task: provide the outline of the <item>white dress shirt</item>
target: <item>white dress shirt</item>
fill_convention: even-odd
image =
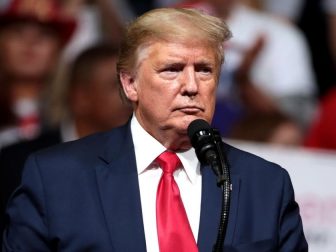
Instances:
[[[147,250],[151,252],[159,251],[156,221],[156,196],[157,188],[162,172],[158,165],[154,161],[166,148],[142,128],[134,114],[131,123],[131,130],[134,144],[140,191],[144,229],[146,242]],[[183,166],[174,173],[174,177],[179,187],[181,196],[195,240],[197,241],[200,216],[201,194],[201,188],[202,184],[200,170],[200,165],[193,148],[184,152],[177,153]]]

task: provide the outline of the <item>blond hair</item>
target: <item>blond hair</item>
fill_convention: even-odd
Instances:
[[[231,33],[224,21],[216,17],[205,14],[197,10],[180,8],[160,8],[154,9],[140,16],[127,27],[124,40],[120,47],[119,58],[117,64],[117,71],[120,77],[121,72],[130,73],[134,73],[139,60],[140,51],[152,42],[161,41],[171,42],[194,43],[201,43],[211,47],[216,51],[217,58],[219,66],[224,62],[224,54],[223,43],[231,37]]]

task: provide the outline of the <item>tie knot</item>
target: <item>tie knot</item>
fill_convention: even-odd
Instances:
[[[156,158],[156,160],[162,169],[164,173],[173,173],[181,163],[181,162],[176,153],[168,151],[165,151]]]

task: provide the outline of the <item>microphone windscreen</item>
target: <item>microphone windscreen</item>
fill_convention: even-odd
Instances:
[[[198,132],[203,130],[207,130],[211,128],[208,122],[202,119],[197,119],[193,121],[189,124],[189,125],[187,130],[189,138],[193,138],[194,134]]]

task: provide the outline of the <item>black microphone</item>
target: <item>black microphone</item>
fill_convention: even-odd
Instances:
[[[189,124],[187,132],[190,139],[191,143],[195,150],[197,157],[202,164],[209,164],[218,178],[217,184],[219,184],[223,181],[222,174],[223,174],[221,164],[221,151],[222,153],[221,146],[218,141],[219,139],[221,142],[221,138],[218,139],[219,134],[216,131],[216,129],[211,128],[208,122],[202,119],[196,119]]]
[[[222,208],[219,225],[217,239],[213,247],[212,252],[222,252],[225,238],[228,221],[230,204],[231,188],[230,174],[229,165],[225,155],[224,154],[224,145],[222,139],[218,130],[210,127],[210,126],[204,119],[197,119],[192,121],[188,127],[188,133],[191,143],[195,150],[197,157],[202,164],[209,164],[214,172],[217,176],[217,186],[221,187],[222,191]]]

